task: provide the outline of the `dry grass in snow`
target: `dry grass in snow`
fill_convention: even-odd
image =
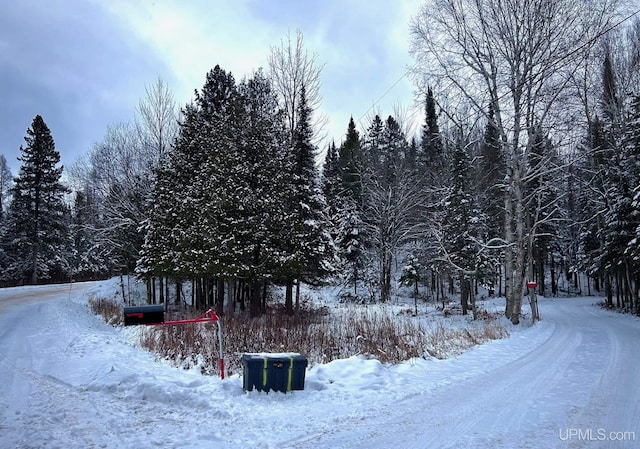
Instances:
[[[227,375],[241,372],[241,354],[248,352],[296,352],[305,355],[311,364],[324,363],[358,354],[378,359],[381,363],[397,363],[417,357],[432,357],[442,359],[456,355],[476,345],[492,340],[507,337],[508,333],[494,314],[485,312],[475,321],[454,313],[446,315],[434,312],[416,317],[398,307],[383,305],[366,306],[337,304],[331,307],[307,308],[290,317],[275,309],[259,318],[251,319],[244,315],[221,316],[224,338],[224,353]],[[158,327],[139,327],[135,332],[141,346],[174,364],[185,369],[197,367],[205,374],[218,375],[218,344],[216,323]],[[118,326],[122,321],[121,308],[113,301],[92,299],[90,303],[93,311],[103,316],[107,322]],[[185,317],[167,316],[171,320]]]

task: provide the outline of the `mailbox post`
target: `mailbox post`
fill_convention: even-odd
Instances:
[[[194,319],[190,319],[173,321],[164,321],[164,314],[165,310],[163,305],[147,305],[145,306],[139,306],[125,307],[123,311],[125,326],[144,324],[148,326],[172,326],[179,325],[216,322],[218,330],[219,360],[219,366],[221,379],[224,379],[223,337],[222,334],[222,327],[219,318],[211,308]]]

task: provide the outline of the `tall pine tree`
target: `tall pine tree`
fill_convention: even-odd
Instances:
[[[34,284],[44,280],[61,280],[68,274],[65,246],[67,235],[66,209],[62,199],[67,190],[60,182],[63,166],[56,166],[60,161],[60,154],[55,148],[55,143],[48,127],[40,115],[36,115],[25,137],[26,146],[20,148],[22,155],[18,158],[22,163],[18,176],[12,189],[12,198],[7,219],[7,231],[4,242],[5,252],[10,258],[5,275],[10,277],[14,282],[29,282]]]
[[[294,133],[291,158],[292,179],[290,202],[288,207],[290,226],[289,240],[290,250],[285,270],[288,274],[286,281],[287,290],[286,299],[286,308],[289,313],[293,313],[291,289],[293,280],[301,280],[312,282],[322,278],[332,271],[331,262],[333,255],[328,223],[324,215],[324,203],[318,183],[318,173],[315,162],[315,148],[312,142],[313,134],[311,123],[312,110],[306,102],[305,87],[302,86],[297,115],[298,119]],[[299,299],[299,290],[295,296]]]

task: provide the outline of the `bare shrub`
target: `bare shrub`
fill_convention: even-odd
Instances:
[[[111,299],[97,298],[90,298],[88,302],[91,311],[96,315],[101,315],[107,323],[115,326],[123,324],[123,317],[121,305],[116,301]]]
[[[275,308],[259,318],[250,319],[244,314],[220,317],[224,333],[224,353],[227,375],[241,371],[241,354],[246,353],[300,353],[306,356],[310,363],[323,363],[356,355],[375,358],[384,363],[398,363],[413,358],[429,356],[442,359],[456,355],[478,344],[508,336],[508,332],[501,326],[498,315],[485,312],[479,314],[481,319],[459,326],[450,326],[448,318],[429,325],[405,311],[398,312],[391,307],[371,307],[360,305],[341,305],[330,310],[326,307],[312,308],[308,304],[293,316],[286,315],[283,309]],[[203,374],[219,375],[219,356],[217,323],[200,323],[183,325],[142,327],[139,333],[140,345],[177,366],[187,369],[198,366]],[[111,325],[123,325],[122,305],[116,300],[90,298],[89,303],[91,310]],[[184,319],[192,316],[181,309],[166,313],[168,320]]]
[[[241,371],[241,354],[246,353],[287,353],[292,352],[304,354],[311,363],[325,363],[337,359],[358,355],[375,358],[384,363],[398,363],[412,358],[430,356],[441,359],[458,354],[471,347],[492,339],[503,338],[509,334],[497,321],[478,321],[460,329],[446,327],[441,323],[431,327],[425,326],[420,320],[405,314],[397,314],[390,308],[369,308],[361,306],[345,306],[330,312],[327,308],[302,310],[294,316],[287,316],[277,309],[253,320],[243,315],[222,316],[224,336],[224,352],[227,375]],[[177,366],[188,368],[199,366],[203,374],[218,374],[218,347],[216,324],[196,325],[167,326],[146,328],[140,335],[140,344],[164,359],[170,360]]]
[[[510,334],[497,322],[492,320],[491,322],[483,321],[478,321],[474,322],[475,325],[462,328],[457,328],[445,327],[442,323],[438,323],[434,328],[429,329],[426,333],[426,342],[425,351],[431,356],[435,358],[442,359],[457,355],[472,347],[486,342],[492,340],[505,338]]]

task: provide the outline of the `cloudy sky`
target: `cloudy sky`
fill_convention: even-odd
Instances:
[[[328,115],[327,136],[339,143],[345,133],[350,115],[360,121],[359,128],[365,129],[373,110],[384,116],[401,112],[407,117],[418,116],[420,108],[415,108],[411,81],[403,75],[410,64],[408,22],[420,7],[418,0],[142,0],[21,0],[4,3],[0,17],[0,149],[15,176],[19,168],[19,149],[35,115],[40,113],[50,128],[65,165],[70,165],[89,151],[93,143],[101,140],[108,124],[130,120],[145,88],[159,77],[168,83],[180,107],[188,102],[194,90],[202,87],[206,73],[217,64],[240,80],[257,68],[265,67],[270,46],[277,46],[288,33],[302,32],[306,50],[318,54],[318,61],[323,64],[321,113]]]

